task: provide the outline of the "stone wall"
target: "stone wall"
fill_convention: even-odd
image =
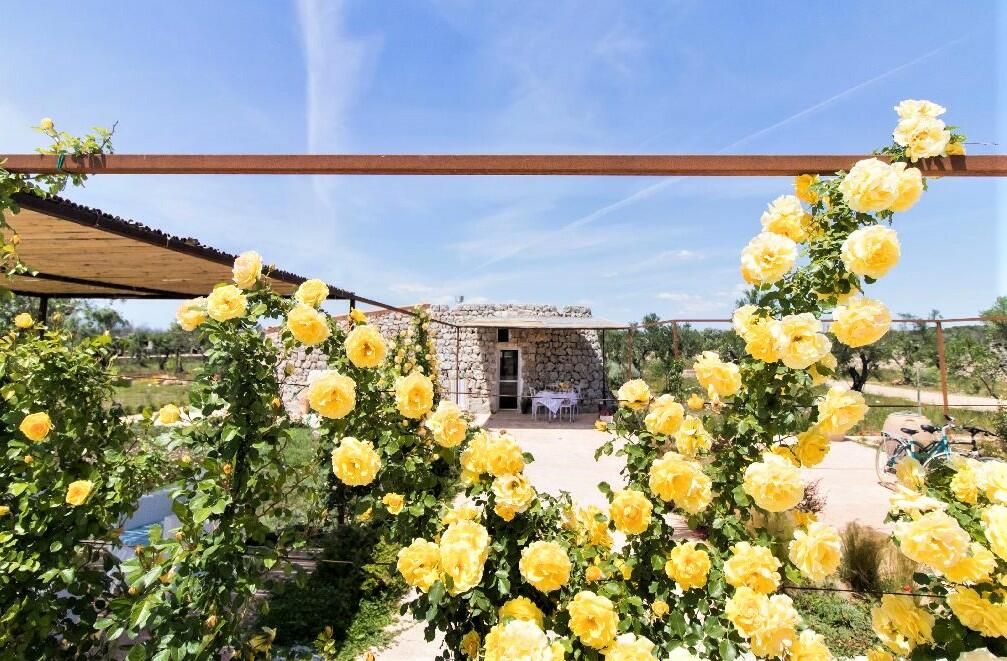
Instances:
[[[598,331],[569,329],[511,329],[509,343],[497,344],[497,327],[457,328],[431,321],[430,330],[436,346],[440,368],[439,380],[446,395],[472,412],[481,413],[497,409],[498,348],[518,348],[521,356],[521,375],[526,392],[529,387],[540,388],[553,383],[565,382],[580,388],[584,411],[593,411],[603,395],[603,373],[601,347]],[[581,306],[558,307],[545,305],[499,304],[464,304],[456,306],[435,305],[427,307],[431,317],[457,324],[490,317],[500,317],[500,328],[507,328],[507,318],[537,317],[591,318],[591,309]],[[281,379],[292,384],[284,386],[283,399],[292,413],[298,409],[297,397],[313,370],[325,369],[324,359],[319,353],[306,354],[302,348],[293,355]],[[387,340],[409,327],[412,317],[395,312],[377,311],[368,314],[371,323],[377,326]]]

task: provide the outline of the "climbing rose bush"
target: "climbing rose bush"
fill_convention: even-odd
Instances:
[[[615,423],[598,425],[613,436],[598,452],[624,457],[623,488],[598,485],[609,501],[608,511],[539,492],[515,510],[500,480],[518,483],[528,461],[504,432],[478,432],[461,452],[465,501],[446,506],[436,535],[416,538],[399,556],[399,571],[420,592],[410,606],[415,616],[444,633],[446,658],[731,659],[747,653],[760,658],[831,659],[823,637],[806,626],[787,590],[830,585],[842,560],[839,533],[803,509],[805,487],[800,468],[820,464],[829,450],[828,436],[846,433],[862,420],[868,408],[861,394],[836,385],[821,393],[815,388],[835,374],[834,342],[863,347],[883,337],[892,322],[887,306],[859,293],[898,264],[901,249],[892,222],[894,213],[911,209],[926,186],[913,164],[920,158],[961,153],[963,137],[937,119],[944,109],[927,101],[900,103],[893,145],[830,178],[802,174],[794,180],[794,194],[777,197],[761,216],[761,231],[741,252],[741,275],[755,287],[755,302],[738,310],[733,320],[749,355],[734,364],[705,351],[693,366],[703,393],[691,393],[685,406],[668,395],[656,396],[640,378],[619,387]],[[885,595],[872,616],[879,643],[871,659],[955,657],[974,650],[1004,650],[1005,554],[1007,506],[992,499],[1004,497],[1003,464],[960,465],[954,489],[967,500],[942,508],[938,496],[902,490],[895,539],[907,556],[930,564],[904,595]],[[778,558],[774,538],[757,524],[771,515],[792,517],[796,530]],[[827,329],[820,320],[830,310],[835,322]],[[955,589],[949,575],[967,582]]]

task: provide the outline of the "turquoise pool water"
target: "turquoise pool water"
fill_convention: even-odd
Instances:
[[[149,535],[151,528],[155,525],[159,525],[156,523],[152,523],[140,527],[128,529],[122,533],[120,538],[124,546],[130,547],[140,545],[147,545],[149,542]]]

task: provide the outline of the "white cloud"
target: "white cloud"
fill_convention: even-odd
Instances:
[[[308,150],[313,153],[334,153],[350,151],[352,142],[349,125],[354,104],[367,83],[369,73],[380,47],[380,39],[373,37],[350,36],[345,25],[346,2],[334,0],[299,0],[297,10],[303,45],[306,71],[306,117]],[[315,190],[321,200],[329,206],[334,198],[332,188],[335,177],[314,177]]]

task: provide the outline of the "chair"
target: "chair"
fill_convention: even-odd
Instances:
[[[530,397],[533,419],[537,420],[537,413],[539,408],[544,408],[548,416],[549,411],[547,407],[540,401],[535,400],[538,390],[532,386],[528,386],[527,389]]]
[[[569,418],[572,423],[574,420],[574,410],[576,406],[570,399],[562,399],[558,412],[559,419],[562,421],[564,410],[569,414]]]

